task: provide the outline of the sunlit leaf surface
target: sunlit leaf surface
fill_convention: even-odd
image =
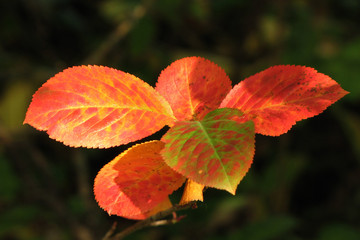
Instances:
[[[177,120],[189,120],[193,118],[200,119],[206,115],[209,112],[218,108],[221,102],[231,88],[231,83],[224,70],[212,62],[206,59],[198,57],[188,57],[176,61],[162,71],[159,77],[156,89],[170,104]]]
[[[174,119],[170,106],[152,87],[133,75],[107,67],[93,66],[81,66],[67,69],[50,79],[34,94],[32,102],[28,109],[24,123],[27,123],[38,129],[47,131],[50,137],[74,147],[96,147],[105,148],[124,144],[141,139],[154,133],[167,124],[172,124]]]
[[[319,114],[336,101],[348,93],[337,83],[328,76],[318,72],[313,68],[301,66],[275,66],[267,69],[242,81],[234,87],[222,102],[220,107],[236,108],[240,110],[244,113],[245,117],[244,121],[249,120],[254,120],[256,133],[273,136],[277,136],[287,132],[296,122]]]

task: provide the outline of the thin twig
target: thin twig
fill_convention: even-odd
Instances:
[[[145,16],[149,3],[145,0],[134,8],[134,9],[130,16],[126,20],[121,22],[115,29],[105,40],[99,47],[99,48],[84,60],[84,64],[99,64],[115,45],[127,35],[133,27],[139,20]]]
[[[195,202],[191,202],[184,205],[176,205],[166,210],[160,212],[148,218],[138,222],[135,224],[114,235],[113,236],[114,231],[113,227],[108,231],[103,239],[104,240],[120,240],[132,233],[143,228],[150,226],[157,226],[176,223],[176,222],[180,221],[183,217],[182,216],[178,217],[174,213],[178,211],[184,210],[190,208],[196,208],[196,204]],[[172,219],[163,219],[170,215],[174,215]]]
[[[110,238],[115,232],[117,224],[117,222],[114,222],[112,226],[102,239],[103,240],[109,240]]]

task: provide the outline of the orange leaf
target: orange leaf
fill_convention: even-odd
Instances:
[[[182,205],[186,204],[193,201],[203,201],[203,190],[205,186],[201,184],[199,184],[195,182],[190,179],[188,179],[186,183],[182,197],[179,204]]]
[[[169,204],[168,195],[181,186],[186,179],[168,167],[159,153],[163,148],[165,144],[160,141],[152,141],[136,145],[121,154],[101,169],[95,180],[94,189],[95,197],[101,207],[110,214],[118,215],[124,217],[134,219],[143,219],[165,209],[169,208]]]
[[[277,136],[287,132],[296,122],[319,114],[336,101],[349,93],[342,89],[339,84],[326,75],[319,73],[313,68],[301,66],[288,66],[275,66],[267,69],[244,80],[235,86],[229,93],[220,105],[221,108],[236,108],[240,110],[244,113],[244,117],[243,121],[253,120],[256,133],[273,136]]]
[[[175,116],[179,121],[184,120],[189,120],[195,118],[201,119],[204,116],[209,112],[218,108],[221,102],[231,88],[231,83],[224,70],[212,62],[203,58],[197,57],[187,57],[174,62],[164,70],[160,75],[155,89],[169,102],[173,110]]]
[[[78,147],[95,147],[106,148],[123,144],[138,140],[150,135],[159,130],[166,124],[173,124],[174,118],[170,106],[153,88],[135,76],[112,68],[97,66],[80,66],[67,69],[47,81],[34,95],[26,115],[25,122],[38,129],[47,131],[50,137],[71,146]]]

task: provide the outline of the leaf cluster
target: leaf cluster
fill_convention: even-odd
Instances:
[[[273,136],[278,136],[287,132],[296,122],[319,114],[336,101],[348,93],[329,77],[309,67],[284,65],[269,68],[242,81],[233,87],[224,70],[209,60],[199,57],[188,57],[176,61],[161,72],[155,89],[133,75],[119,70],[101,66],[80,66],[67,69],[47,81],[34,95],[24,122],[38,129],[47,131],[50,137],[72,147],[108,148],[139,140],[156,132],[166,125],[171,127],[159,141],[145,142],[134,146],[121,154],[102,168],[96,177],[94,187],[95,197],[101,207],[109,213],[132,219],[143,219],[172,207],[168,196],[186,181],[181,205],[196,200],[203,200],[202,194],[204,187],[222,189],[234,194],[240,181],[244,177],[251,165],[255,150],[255,133]]]

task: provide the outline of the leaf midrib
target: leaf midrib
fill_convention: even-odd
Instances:
[[[219,160],[221,166],[223,170],[224,173],[225,171],[225,174],[228,185],[232,190],[232,186],[226,170],[221,160],[221,158],[218,153],[215,147],[213,142],[208,133],[204,127],[201,123],[200,121],[196,121],[196,122],[204,134],[207,140],[214,151],[218,160]]]
[[[288,94],[284,99],[284,100],[277,104],[267,104],[272,101],[273,97],[270,99],[260,107],[254,108],[252,107],[247,110],[244,111],[244,113],[246,113],[257,110],[262,110],[274,108],[279,107],[286,107],[293,106],[294,103],[299,103],[307,101],[314,99],[317,99],[322,97],[325,95],[319,95],[302,98],[290,101],[286,101],[286,97],[287,98],[292,94]]]

